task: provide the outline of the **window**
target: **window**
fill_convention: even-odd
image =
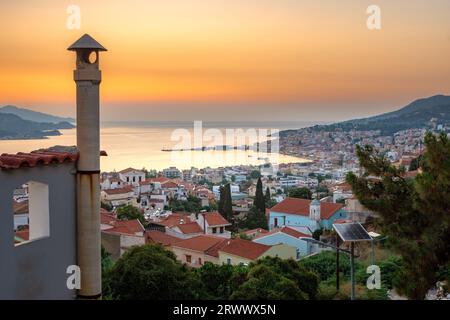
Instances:
[[[126,177],[126,181],[129,182],[130,182],[130,178],[128,177]]]
[[[14,243],[16,246],[25,243],[45,238],[50,236],[49,202],[49,189],[47,184],[31,181],[20,186],[14,190],[13,195],[12,204],[14,217],[13,221],[14,235]]]
[[[192,258],[191,255],[186,255],[186,261],[187,263],[191,263]]]
[[[275,228],[278,227],[278,218],[274,218],[274,226]]]
[[[200,258],[198,258],[199,265],[202,265],[202,259]]]
[[[224,227],[220,227],[220,232],[221,234],[224,233]]]
[[[212,233],[215,234],[217,233],[217,228],[215,227],[212,228]]]
[[[227,258],[227,264],[230,265],[231,265],[231,258]]]
[[[133,176],[133,182],[136,182],[136,178],[137,177]]]

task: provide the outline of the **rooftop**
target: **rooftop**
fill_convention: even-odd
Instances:
[[[267,245],[237,238],[235,239],[229,239],[226,246],[218,250],[223,252],[241,257],[251,260],[255,260],[257,259],[268,250],[272,247]]]
[[[160,231],[154,230],[150,230],[152,231],[147,231],[145,234],[146,239],[146,243],[158,243],[163,245],[164,246],[169,246],[174,244],[182,240],[182,239],[172,236]]]
[[[212,212],[208,213],[205,213],[205,219],[209,226],[215,226],[230,225],[230,223],[218,212]]]
[[[107,49],[105,48],[88,34],[84,34],[83,36],[74,43],[67,49],[70,51],[75,51],[78,49],[96,49],[99,51],[107,51]]]
[[[200,235],[195,237],[183,240],[173,245],[175,247],[196,251],[205,253],[212,256],[218,257],[218,253],[219,247],[226,244],[229,240],[217,237],[204,235]]]
[[[287,198],[282,201],[270,209],[271,212],[276,212],[290,214],[294,215],[309,216],[310,206],[311,200],[302,199],[294,198]],[[335,213],[343,207],[343,205],[338,203],[320,202],[321,219],[328,219]]]

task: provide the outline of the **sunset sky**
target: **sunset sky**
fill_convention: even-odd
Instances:
[[[89,33],[110,51],[101,54],[102,84],[102,120],[250,120],[331,121],[376,114],[400,107],[417,98],[440,94],[450,94],[450,1],[446,0],[323,0],[94,0],[39,0],[0,0],[0,105],[11,104],[60,115],[74,115],[75,84],[72,79],[75,55],[65,49],[85,33]],[[382,30],[372,32],[366,28],[367,8],[371,3],[381,7]],[[66,26],[67,8],[71,3],[81,7],[81,30],[69,30]]]

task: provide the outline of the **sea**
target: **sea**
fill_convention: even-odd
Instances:
[[[130,167],[139,169],[160,170],[170,167],[176,167],[180,169],[233,166],[240,165],[254,165],[308,162],[308,160],[292,156],[248,150],[218,150],[213,146],[230,145],[241,146],[243,141],[250,146],[254,141],[252,137],[255,133],[259,142],[276,137],[277,131],[302,128],[317,124],[317,122],[295,122],[291,121],[269,122],[213,122],[161,121],[143,121],[139,122],[101,122],[101,149],[107,152],[108,156],[101,158],[101,171],[118,171]],[[60,130],[63,135],[50,137],[46,139],[26,140],[0,140],[0,154],[7,153],[28,152],[57,145],[68,146],[76,146],[76,129]],[[197,150],[199,146],[211,147],[205,151]],[[189,146],[196,150],[181,151],[179,149],[190,149]],[[234,140],[226,140],[233,134]]]

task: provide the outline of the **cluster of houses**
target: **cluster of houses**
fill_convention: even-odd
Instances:
[[[269,224],[268,230],[260,228],[243,232],[244,236],[233,237],[227,229],[231,224],[219,212],[203,212],[196,214],[184,212],[165,213],[151,218],[146,230],[137,220],[119,221],[111,212],[101,211],[102,231],[102,243],[106,250],[116,259],[120,257],[124,251],[136,245],[141,245],[151,243],[159,243],[176,254],[178,260],[192,267],[200,267],[206,262],[235,265],[242,264],[246,265],[251,262],[266,256],[279,257],[285,259],[292,258],[297,260],[325,249],[310,241],[315,230],[319,229],[331,229],[333,223],[345,220],[346,215],[342,204],[332,203],[291,198],[286,198],[271,209],[266,213]]]
[[[188,182],[177,176],[173,167],[165,171],[165,175],[150,178],[141,170],[129,168],[116,173],[103,173],[101,179],[101,201],[111,207],[111,212],[104,209],[100,211],[102,246],[116,259],[133,246],[151,243],[158,243],[173,251],[179,260],[193,267],[198,267],[206,262],[234,264],[246,264],[265,256],[299,259],[327,249],[318,246],[310,240],[317,229],[331,229],[333,223],[345,222],[349,220],[364,221],[365,216],[360,213],[367,212],[354,197],[349,186],[344,183],[336,184],[332,189],[332,196],[319,200],[309,200],[286,197],[275,193],[272,197],[278,203],[266,212],[268,230],[260,228],[241,232],[238,236],[233,237],[228,228],[232,225],[219,212],[172,212],[166,208],[170,199],[186,200],[190,196],[200,197],[202,206],[209,206],[221,198],[218,186],[210,188],[192,182]],[[13,205],[15,214],[14,219],[15,241],[19,243],[28,240],[28,213],[27,190],[25,185],[15,191]],[[233,211],[237,214],[245,214],[252,205],[252,197],[256,192],[253,184],[245,192],[241,192],[239,185],[232,185]],[[115,213],[115,209],[124,205],[131,205],[140,209],[147,222],[146,228],[139,220],[119,220]],[[271,184],[266,180],[266,186],[272,188]]]

